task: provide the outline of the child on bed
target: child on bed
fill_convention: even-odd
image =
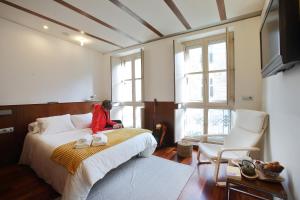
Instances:
[[[102,105],[98,104],[94,104],[93,107],[93,115],[91,127],[93,134],[97,133],[99,131],[114,129],[122,128],[122,125],[110,120],[110,116],[109,111],[111,110],[112,106],[111,101],[109,100],[104,100],[102,103]]]

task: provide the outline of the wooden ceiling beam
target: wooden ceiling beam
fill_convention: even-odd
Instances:
[[[79,14],[84,16],[94,21],[99,24],[100,24],[126,37],[138,43],[142,43],[143,42],[135,38],[123,31],[103,21],[88,13],[66,2],[62,0],[53,0],[56,2],[78,13]]]
[[[224,0],[216,0],[217,5],[219,13],[219,14],[221,21],[226,20],[227,20],[225,5]]]
[[[59,21],[53,19],[38,13],[23,7],[13,3],[6,0],[0,0],[0,2],[7,5],[17,9],[23,11],[27,13],[43,19],[51,22],[69,29],[80,33],[83,31],[79,29],[71,26]],[[89,33],[85,32],[85,36],[86,35],[93,38],[98,40],[109,44],[120,48],[125,48],[122,46],[117,44],[110,41],[106,40],[102,38]]]
[[[172,11],[176,16],[178,19],[184,26],[187,30],[190,29],[191,29],[191,27],[187,20],[185,18],[176,5],[173,0],[164,0],[165,2]]]
[[[153,26],[143,19],[130,9],[118,0],[108,0],[112,3],[131,16],[146,27],[158,35],[158,36],[163,37],[164,35],[155,28]]]

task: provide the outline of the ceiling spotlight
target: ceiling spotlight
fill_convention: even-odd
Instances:
[[[84,46],[84,41],[82,39],[80,42],[80,46]]]
[[[86,40],[86,38],[81,36],[78,36],[74,38],[75,40],[79,42],[80,46],[84,46],[85,44],[89,42],[87,38]]]
[[[46,25],[43,26],[43,28],[46,30],[50,28]]]
[[[84,31],[80,31],[81,34],[85,34],[85,32]]]

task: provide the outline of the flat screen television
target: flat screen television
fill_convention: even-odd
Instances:
[[[260,32],[261,62],[262,76],[265,77],[273,75],[281,71],[287,70],[294,66],[298,63],[300,63],[300,35],[299,4],[299,0],[270,0],[266,12],[265,16],[263,16],[263,21]]]

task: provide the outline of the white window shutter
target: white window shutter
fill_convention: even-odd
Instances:
[[[111,62],[112,84],[112,102],[121,102],[122,100],[121,96],[122,92],[121,69],[121,59],[117,57],[111,57]]]
[[[181,43],[174,40],[173,43],[174,58],[175,68],[175,103],[184,103],[186,95],[185,96],[186,87],[185,72],[184,74],[185,69],[184,68],[185,64],[184,57],[184,47]]]
[[[181,140],[182,138],[183,140],[184,134],[184,109],[176,109],[175,112],[175,138],[174,136],[175,141],[174,141],[175,143]]]
[[[142,90],[141,88],[142,92],[141,90],[142,96],[142,101],[146,100],[145,99],[145,94],[144,90],[145,92],[145,88],[144,84],[145,86],[144,75],[144,50],[142,49],[140,49],[141,66],[142,70],[141,68],[142,72]],[[142,123],[142,128],[143,126],[143,121]]]
[[[145,113],[145,109],[143,108],[141,108],[141,114],[140,112],[141,116],[140,115],[141,122],[141,128],[144,128],[145,127],[145,123],[144,118],[145,114],[143,113]]]

